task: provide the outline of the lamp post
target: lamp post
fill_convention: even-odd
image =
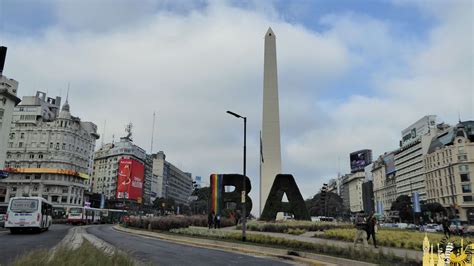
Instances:
[[[234,116],[238,118],[242,118],[244,121],[244,137],[243,158],[243,188],[241,200],[242,206],[243,219],[242,220],[242,241],[245,242],[246,240],[246,127],[247,117],[243,117],[233,112],[229,111],[227,111],[227,113]]]

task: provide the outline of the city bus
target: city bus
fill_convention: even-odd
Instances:
[[[107,209],[102,209],[86,207],[72,207],[69,211],[67,221],[68,219],[68,223],[75,225],[82,224],[82,225],[87,224],[112,223],[117,223],[124,214],[125,216],[127,212],[123,210]]]
[[[47,231],[52,223],[52,204],[42,197],[14,197],[10,199],[5,218],[5,228],[9,228],[12,234],[22,231],[27,231],[27,230],[36,232]]]

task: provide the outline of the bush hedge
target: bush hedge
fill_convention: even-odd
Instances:
[[[192,226],[207,227],[207,216],[202,215],[188,216],[174,215],[172,216],[146,217],[140,216],[131,216],[127,223],[127,226],[138,228],[165,231],[169,231],[170,229],[181,228],[186,228]],[[234,225],[232,219],[222,218],[221,221],[221,227],[225,227]]]
[[[323,231],[331,229],[340,228],[353,228],[353,225],[346,223],[322,222],[300,221],[281,221],[271,222],[255,221],[251,221],[247,223],[247,229],[251,231],[271,232],[286,233],[290,232],[290,230],[318,231]],[[241,230],[241,225],[238,225],[237,228]]]

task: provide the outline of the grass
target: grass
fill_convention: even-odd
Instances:
[[[421,251],[425,233],[423,232],[400,230],[380,229],[376,235],[377,243],[378,245],[382,246],[411,249]],[[324,234],[315,235],[315,237],[328,239],[341,240],[351,242],[354,240],[356,229],[331,229],[324,231]],[[445,235],[437,233],[426,233],[431,243],[441,243]],[[457,236],[455,237],[452,236],[449,240],[449,242],[456,241],[454,242],[459,242],[461,238]],[[474,241],[472,238],[464,238],[465,245]]]
[[[345,258],[355,260],[369,262],[384,265],[418,265],[418,262],[397,257],[392,253],[385,253],[381,250],[374,252],[371,250],[360,248],[354,248],[351,246],[348,248],[343,248],[328,244],[319,244],[283,238],[260,234],[251,234],[247,234],[247,243],[264,246],[279,248],[288,248],[292,250],[309,252]],[[171,233],[195,237],[221,240],[241,243],[241,233],[221,230],[211,230],[199,228],[181,228],[169,230]]]
[[[95,247],[89,242],[86,239],[79,248],[75,250],[65,247],[58,248],[51,259],[52,252],[45,250],[36,250],[16,259],[12,265],[17,266],[60,266],[68,265],[69,266],[94,266],[98,265],[105,266],[130,266],[135,265],[133,261],[125,255],[115,252],[112,256],[108,256]]]

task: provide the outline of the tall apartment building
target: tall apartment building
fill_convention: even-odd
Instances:
[[[91,122],[83,122],[80,118],[72,116],[70,112],[70,107],[67,100],[59,113],[61,98],[57,96],[55,99],[47,97],[44,92],[37,92],[35,96],[25,96],[19,105],[14,108],[12,126],[9,136],[5,167],[9,174],[7,178],[1,181],[7,186],[4,202],[8,201],[10,197],[19,196],[39,196],[51,201],[55,207],[67,208],[71,206],[83,206],[83,192],[88,188],[84,181],[90,178],[88,174],[91,170],[91,162],[96,141],[99,137],[96,125]]]
[[[432,140],[427,154],[424,159],[424,166],[426,171],[427,193],[427,202],[438,202],[448,209],[451,217],[456,217],[463,221],[467,221],[472,225],[474,222],[474,196],[473,192],[474,182],[474,121],[461,122],[456,126],[444,131]]]
[[[188,204],[188,197],[191,195],[193,187],[192,181],[192,177],[191,173],[184,172],[172,164],[167,161],[164,152],[161,151],[153,155],[153,174],[158,177],[158,185],[161,185],[161,188],[159,188],[157,193],[158,197],[162,197],[172,199],[178,204]]]
[[[92,191],[95,193],[103,194],[107,200],[116,200],[119,162],[122,159],[133,159],[147,166],[146,161],[146,154],[145,150],[134,144],[129,136],[120,138],[119,142],[104,144],[95,154],[92,181]],[[143,198],[148,197],[145,194]],[[150,170],[144,169],[148,172]]]
[[[11,125],[13,114],[13,110],[16,105],[21,101],[17,96],[18,82],[3,75],[3,68],[5,60],[6,54],[6,47],[1,46],[0,49],[0,172],[4,167],[6,157],[6,153],[8,141],[8,137],[10,133]]]
[[[432,138],[436,135],[437,131],[436,126],[436,116],[432,115],[429,115],[422,118],[404,130],[402,132],[402,139],[400,142],[400,148],[395,151],[395,166],[397,174],[396,183],[396,189],[397,197],[401,195],[407,195],[411,196],[411,193],[418,192],[420,200],[426,200],[426,186],[423,160],[423,156],[427,154]]]
[[[374,163],[372,170],[373,184],[374,202],[375,208],[378,213],[387,215],[391,208],[392,203],[396,200],[396,175],[394,157],[394,152],[390,152],[380,156]]]

